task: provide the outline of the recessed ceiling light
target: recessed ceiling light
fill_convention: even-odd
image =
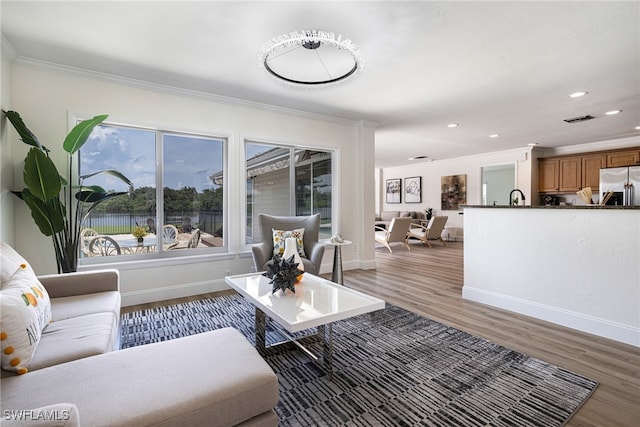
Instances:
[[[446,126],[449,128],[454,128],[459,126],[459,124],[457,123],[451,123]]]
[[[635,129],[636,130],[640,130],[640,126],[636,126]]]
[[[609,115],[614,115],[619,113],[623,110],[610,110],[612,111],[608,111],[604,114]]]
[[[532,143],[528,143],[528,146],[536,146],[539,144],[534,142]]]
[[[499,137],[499,134],[492,134],[488,136],[491,138],[495,138]]]
[[[576,91],[578,92],[571,93],[569,96],[569,97],[574,98],[578,98],[586,95],[589,92],[583,91]]]

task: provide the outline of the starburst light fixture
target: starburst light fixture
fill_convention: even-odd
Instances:
[[[270,75],[287,84],[299,87],[323,87],[345,82],[361,72],[364,66],[364,62],[361,52],[352,41],[334,33],[318,30],[303,30],[277,36],[259,50],[259,65],[265,69]]]

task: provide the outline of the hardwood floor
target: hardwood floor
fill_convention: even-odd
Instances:
[[[596,380],[599,384],[593,395],[570,421],[567,426],[640,426],[640,349],[557,325],[461,299],[463,280],[463,243],[451,241],[445,248],[436,243],[431,248],[418,244],[411,244],[412,251],[408,251],[401,246],[393,247],[394,253],[390,254],[386,248],[376,249],[377,270],[344,270],[345,285],[383,299],[388,302],[438,321]],[[146,307],[197,299],[205,296],[197,296],[168,302],[122,308],[123,312],[136,310]]]

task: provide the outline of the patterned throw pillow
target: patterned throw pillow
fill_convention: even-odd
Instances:
[[[43,330],[51,322],[51,308],[49,296],[44,286],[40,283],[32,269],[24,260],[17,268],[12,275],[5,280],[6,267],[17,258],[14,250],[3,243],[1,247],[0,261],[3,265],[3,279],[0,285],[0,360],[3,369],[22,374],[28,372],[28,366],[35,352]]]
[[[274,257],[280,257],[284,254],[285,250],[285,243],[287,238],[292,237],[296,238],[296,243],[298,254],[302,257],[306,257],[303,244],[304,228],[288,231],[278,230],[272,229],[273,235],[273,253]]]

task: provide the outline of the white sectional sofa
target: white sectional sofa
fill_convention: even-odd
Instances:
[[[2,426],[21,425],[141,426],[146,425],[171,426],[277,426],[278,421],[273,409],[278,400],[278,383],[276,375],[242,334],[234,329],[228,328],[165,342],[118,350],[120,307],[119,276],[117,269],[44,276],[38,278],[46,291],[38,306],[42,310],[49,294],[51,322],[43,329],[26,373],[18,375],[3,368],[0,389],[0,406],[2,410]],[[2,309],[11,310],[7,294],[11,288],[4,281],[17,253],[2,242],[3,281],[2,294]],[[8,346],[3,341],[3,352]]]

